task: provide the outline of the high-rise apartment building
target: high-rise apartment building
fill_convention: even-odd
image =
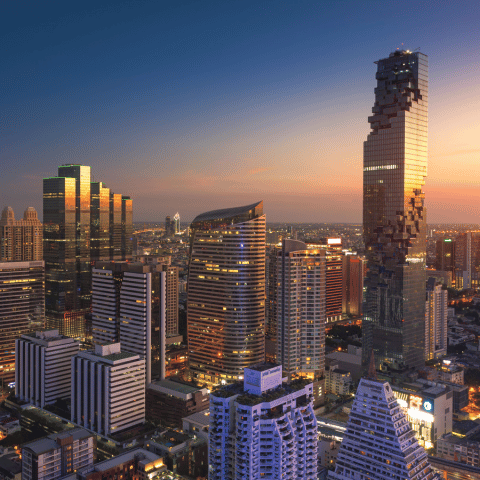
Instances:
[[[343,288],[342,309],[342,313],[352,316],[358,316],[362,315],[363,291],[363,286],[365,271],[364,260],[356,255],[345,255],[343,258]]]
[[[270,284],[267,302],[276,305],[275,329],[276,337],[276,362],[282,365],[283,373],[290,380],[299,377],[307,378],[313,381],[323,378],[325,362],[325,297],[326,253],[324,249],[308,249],[306,244],[296,240],[284,239],[281,247],[275,248],[275,256],[270,256],[270,262],[275,262],[275,279]],[[320,392],[316,392],[316,398],[323,396],[323,387],[319,384]]]
[[[455,258],[456,270],[455,287],[458,289],[464,289],[471,288],[478,289],[480,285],[480,231],[467,231],[456,236],[455,243]]]
[[[0,263],[0,377],[5,385],[15,379],[15,341],[18,337],[31,331],[43,329],[45,320],[44,312],[45,296],[44,284],[45,276],[44,261],[27,261],[25,262],[10,262]]]
[[[317,480],[317,422],[313,407],[313,385],[304,379],[288,384],[282,382],[282,367],[270,364],[262,364],[245,369],[244,382],[225,386],[211,394],[210,402],[209,449],[209,480],[303,479],[308,480]]]
[[[32,207],[28,207],[24,213],[23,219],[19,220],[15,220],[13,209],[10,207],[5,207],[0,218],[0,262],[38,261],[43,259],[43,234],[42,225],[38,218],[36,210]]]
[[[436,359],[447,354],[447,347],[448,325],[447,319],[448,297],[448,293],[442,284],[435,278],[430,277],[427,281],[426,296],[425,319],[425,360],[429,360]]]
[[[326,322],[330,323],[338,321],[342,319],[343,280],[343,263],[342,238],[322,238],[318,241],[312,242],[307,242],[308,248],[319,249],[324,249],[326,253]]]
[[[364,479],[379,480],[405,479],[418,480],[439,480],[439,476],[433,472],[428,460],[427,454],[415,437],[415,433],[398,403],[388,382],[379,381],[374,377],[361,379],[357,390],[341,445],[337,457],[334,471],[329,472],[328,479],[333,480]]]
[[[22,480],[56,480],[72,474],[80,468],[91,466],[93,465],[96,457],[96,436],[86,430],[79,428],[75,428],[64,432],[53,434],[26,444],[22,445]]]
[[[438,271],[447,272],[450,277],[452,285],[455,285],[456,276],[455,271],[456,271],[455,252],[456,248],[455,247],[456,243],[454,239],[450,238],[442,238],[437,240],[436,245],[436,254],[435,269]]]
[[[72,357],[72,382],[71,421],[101,435],[109,436],[144,423],[145,419],[145,360],[138,355],[121,350],[118,342],[105,345],[95,345],[95,349],[91,351],[83,351]]]
[[[191,376],[198,382],[212,384],[235,381],[242,378],[244,368],[264,361],[265,279],[265,216],[263,212],[263,201],[248,206],[212,211],[197,216],[191,224],[191,237],[187,300],[187,320],[190,369]]]
[[[79,350],[80,344],[72,338],[60,335],[58,330],[46,330],[23,335],[15,341],[15,393],[22,400],[42,408],[46,405],[53,405],[57,399],[71,400],[71,359]]]
[[[91,167],[82,165],[63,165],[58,168],[58,176],[43,179],[43,222],[46,299],[45,304],[47,327],[58,329],[61,334],[76,337],[84,337],[91,310],[91,263],[98,260],[122,260],[132,258],[132,200],[119,194],[114,194],[100,182],[91,182]]]
[[[427,172],[427,152],[428,58],[423,53],[398,50],[377,62],[377,84],[373,114],[368,120],[372,128],[364,145],[364,183],[363,220],[367,273],[365,283],[365,307],[362,329],[364,364],[368,361],[368,354],[374,349],[376,361],[381,368],[401,369],[424,365],[425,347],[425,274],[426,252],[426,214],[422,189]]]

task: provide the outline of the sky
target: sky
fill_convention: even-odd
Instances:
[[[480,223],[480,1],[369,0],[265,1],[62,0],[30,1],[17,0],[2,3],[0,21],[0,207],[11,205],[18,219],[29,205],[42,214],[42,178],[56,175],[58,165],[69,163],[91,165],[94,179],[133,199],[135,221],[156,221],[179,212],[184,222],[205,211],[248,204],[263,200],[268,222],[362,222],[362,151],[374,98],[376,62],[398,48],[422,51],[429,56],[429,166],[425,189],[428,223]]]

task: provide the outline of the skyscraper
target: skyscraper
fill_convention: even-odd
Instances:
[[[180,216],[178,212],[174,215],[173,219],[174,227],[174,233],[177,234],[180,232]]]
[[[191,239],[187,299],[187,319],[190,371],[193,378],[201,383],[216,384],[222,382],[232,382],[242,378],[244,368],[264,361],[265,275],[265,216],[263,212],[263,201],[248,206],[212,211],[197,216],[191,224]]]
[[[437,240],[436,245],[436,254],[435,269],[439,271],[448,272],[452,285],[455,285],[456,276],[455,273],[455,268],[456,264],[455,259],[456,243],[454,239],[450,238],[442,238]]]
[[[356,255],[345,255],[343,258],[343,287],[342,312],[347,315],[358,316],[362,314],[363,292],[363,285],[365,270],[364,260]]]
[[[91,182],[90,166],[78,165],[63,165],[58,168],[58,176],[43,179],[43,201],[45,280],[46,299],[45,306],[47,327],[59,330],[60,334],[77,337],[85,337],[85,325],[91,310],[91,264],[97,260],[123,260],[131,257],[132,201],[127,197],[112,192],[100,182]]]
[[[44,298],[45,292],[44,288],[45,270],[43,261],[34,261],[30,262],[10,262],[0,263],[0,379],[5,385],[15,379],[15,341],[23,334],[44,328],[44,307],[45,303]]]
[[[35,261],[43,259],[43,238],[42,225],[38,218],[36,210],[32,207],[28,207],[24,213],[23,219],[19,220],[15,220],[13,209],[10,207],[5,207],[0,218],[0,262],[14,262]]]
[[[427,287],[425,325],[425,360],[429,360],[436,359],[447,354],[447,347],[448,325],[447,319],[448,297],[448,293],[441,283],[434,278],[430,277],[427,281]]]
[[[422,53],[401,50],[377,62],[377,84],[373,114],[368,120],[372,128],[364,145],[364,179],[363,225],[367,267],[365,305],[363,324],[363,344],[364,364],[373,347],[378,365],[382,368],[402,369],[424,365],[425,339],[425,273],[426,251],[426,215],[422,190],[427,172],[427,141],[428,63],[427,56]]]
[[[408,479],[417,480],[439,480],[438,476],[432,471],[426,452],[419,444],[415,437],[415,433],[398,403],[388,382],[379,381],[374,377],[361,379],[350,414],[343,440],[336,460],[335,471],[329,473],[329,480],[367,479],[376,480]]]
[[[274,281],[270,283],[267,301],[269,305],[276,305],[275,313],[276,361],[282,365],[283,373],[290,380],[299,377],[309,378],[312,382],[323,378],[325,361],[325,291],[326,251],[321,249],[308,249],[306,244],[296,240],[284,239],[281,247],[275,248],[275,257],[271,256],[269,261],[276,263],[275,276]],[[321,390],[315,392],[317,398],[321,398],[323,394],[322,385],[314,385]]]

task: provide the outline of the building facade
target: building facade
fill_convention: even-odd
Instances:
[[[210,384],[235,381],[243,377],[244,368],[264,361],[265,349],[265,216],[263,212],[263,201],[249,206],[207,212],[196,217],[191,225],[191,239],[187,299],[187,320],[190,374],[198,382]]]
[[[448,293],[441,283],[434,278],[428,278],[427,283],[425,313],[425,361],[439,358],[447,354],[447,348],[448,326],[447,318],[448,300]]]
[[[0,218],[0,262],[42,261],[43,257],[43,231],[42,224],[38,219],[37,211],[31,206],[26,209],[22,220],[15,220],[13,209],[10,207],[5,207]]]
[[[28,262],[10,262],[0,263],[0,377],[5,385],[15,379],[15,340],[22,334],[44,328],[45,317],[44,308],[45,302],[44,298],[45,292],[44,286],[45,274],[43,261],[30,261]]]
[[[76,470],[93,465],[96,457],[96,436],[90,432],[80,428],[70,430],[53,435],[22,445],[22,480],[53,480],[64,477],[75,472]]]
[[[378,368],[385,369],[402,370],[406,368],[423,366],[425,353],[425,276],[426,254],[426,214],[422,189],[427,172],[427,154],[428,58],[423,53],[398,50],[388,57],[377,61],[375,101],[369,121],[371,130],[364,145],[363,221],[367,271],[365,283],[365,307],[362,326],[364,364],[368,364],[368,357],[373,348]]]
[[[317,401],[323,400],[323,382],[325,359],[325,324],[326,252],[322,249],[308,249],[306,244],[300,241],[287,239],[282,241],[282,246],[275,248],[275,255],[270,256],[269,268],[275,270],[275,277],[268,287],[267,305],[275,305],[276,362],[282,365],[283,372],[290,380],[301,377],[307,378],[315,382],[315,396]],[[271,262],[277,263],[274,267]]]
[[[59,334],[58,330],[46,330],[23,335],[15,341],[15,356],[16,360],[15,377],[15,392],[20,399],[42,408],[46,405],[52,405],[59,399],[71,400],[71,358],[79,352],[80,343],[71,338]]]
[[[404,479],[427,480],[439,480],[440,477],[433,473],[425,450],[419,445],[414,432],[401,408],[398,404],[388,382],[379,381],[374,377],[361,379],[350,414],[346,430],[336,459],[335,470],[329,473],[329,480],[341,480],[366,478],[378,480]]]
[[[104,345],[95,345],[95,349],[91,351],[83,351],[72,357],[71,370],[72,386],[71,421],[101,435],[109,436],[141,424],[145,423],[145,360],[132,353],[121,351],[119,343]]]
[[[363,285],[365,273],[365,264],[364,259],[356,255],[343,255],[343,288],[342,309],[342,313],[351,316],[357,317],[362,315],[363,293]]]
[[[264,364],[245,369],[244,382],[226,386],[211,394],[209,438],[209,480],[299,479],[310,480],[317,480],[317,423],[313,408],[313,384],[304,380],[282,385],[282,366]]]
[[[91,167],[82,165],[63,165],[58,168],[58,176],[43,179],[43,233],[44,241],[43,250],[46,274],[45,284],[46,288],[46,321],[49,328],[58,329],[61,334],[82,338],[89,334],[88,322],[90,318],[91,306],[91,264],[97,260],[119,260],[132,258],[132,199],[113,193],[100,182],[91,182]]]
[[[455,247],[456,243],[454,239],[450,238],[442,238],[437,240],[436,245],[436,253],[435,268],[436,270],[450,272],[452,276],[452,280],[455,281],[455,267],[456,263],[455,258]]]

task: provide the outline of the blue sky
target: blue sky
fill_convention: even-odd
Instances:
[[[117,192],[132,195],[135,221],[160,219],[179,211],[185,221],[206,210],[250,203],[263,198],[268,221],[361,221],[362,144],[366,137],[375,84],[375,61],[401,46],[412,50],[418,47],[429,56],[430,161],[426,190],[429,222],[478,221],[477,193],[480,171],[478,66],[480,62],[480,7],[478,2],[420,1],[218,1],[115,1],[29,2],[19,1],[4,3],[0,22],[1,68],[0,164],[2,168],[0,206],[11,205],[19,217],[30,204],[42,212],[42,177],[55,175],[58,164],[77,163],[91,165],[95,177]]]

